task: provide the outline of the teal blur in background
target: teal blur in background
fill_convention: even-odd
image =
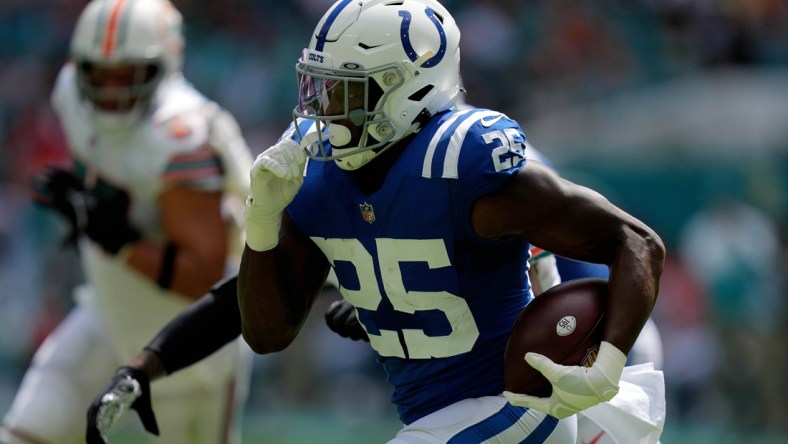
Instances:
[[[500,110],[519,121],[533,145],[545,154],[565,177],[599,191],[616,204],[655,228],[666,242],[669,255],[654,316],[663,336],[668,406],[664,443],[775,443],[788,441],[788,407],[782,398],[788,391],[788,318],[786,314],[788,247],[788,6],[783,0],[677,1],[659,0],[503,1],[445,1],[460,26],[463,76],[469,104]],[[0,9],[0,411],[4,414],[35,348],[71,306],[71,290],[81,277],[74,252],[57,247],[63,228],[54,217],[31,206],[27,186],[30,175],[46,164],[65,160],[65,143],[47,101],[57,71],[66,58],[70,32],[85,0],[3,0]],[[337,338],[322,325],[322,313],[334,295],[320,299],[297,343],[280,355],[256,357],[253,381],[243,420],[244,442],[303,443],[383,443],[399,429],[387,384],[367,345]],[[174,0],[186,23],[185,75],[200,90],[236,115],[254,152],[270,146],[289,123],[296,96],[294,64],[329,1]],[[118,431],[117,442],[137,442],[133,423]]]

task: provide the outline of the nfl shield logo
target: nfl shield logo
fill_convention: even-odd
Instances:
[[[587,350],[586,354],[582,360],[581,365],[585,367],[591,367],[594,363],[597,357],[599,350],[599,345],[597,345]]]
[[[363,220],[371,224],[375,221],[375,217],[374,210],[371,204],[365,202],[360,205],[360,209]]]

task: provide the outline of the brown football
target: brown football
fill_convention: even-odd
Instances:
[[[536,352],[564,365],[592,365],[602,339],[608,287],[607,280],[598,278],[582,278],[562,283],[542,293],[526,306],[516,321],[507,344],[505,352],[504,380],[506,390],[535,396],[548,397],[552,391],[551,383],[536,370],[524,361],[524,357],[527,352]]]

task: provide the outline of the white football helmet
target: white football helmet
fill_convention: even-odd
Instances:
[[[92,0],[81,13],[71,40],[70,55],[76,66],[78,87],[82,96],[93,112],[98,124],[107,127],[124,126],[136,122],[147,110],[158,86],[166,79],[181,71],[182,67],[184,40],[182,30],[182,15],[168,0]],[[132,81],[122,85],[98,82],[91,73],[94,68],[109,68],[118,66],[133,67]],[[109,110],[101,106],[102,101],[112,100],[120,104]]]
[[[459,50],[460,32],[449,12],[436,0],[338,0],[326,13],[318,23],[308,48],[304,49],[296,65],[299,88],[299,101],[294,111],[295,127],[302,118],[315,121],[315,129],[327,135],[333,150],[328,154],[323,139],[310,144],[307,149],[311,158],[324,161],[333,160],[343,169],[352,170],[364,165],[396,142],[419,129],[428,118],[453,106],[460,90],[459,71]],[[352,140],[347,123],[362,128],[360,139]]]

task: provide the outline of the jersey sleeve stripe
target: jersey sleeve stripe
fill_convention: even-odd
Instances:
[[[470,127],[477,122],[486,117],[501,115],[500,112],[484,110],[486,111],[475,112],[461,123],[454,132],[451,137],[444,161],[442,178],[458,178],[458,168],[460,152],[467,133]]]
[[[531,246],[530,251],[530,255],[529,262],[533,262],[540,259],[551,255],[553,253],[551,253],[540,248],[539,247]]]
[[[456,120],[473,110],[464,110],[455,114],[442,124],[435,133],[430,141],[424,160],[422,172],[422,177],[429,178],[432,176],[432,163],[437,147],[447,130],[452,127]]]
[[[283,140],[292,138],[296,131],[296,127],[294,122],[289,125],[287,129],[282,135],[279,139],[278,142]],[[299,126],[304,123],[302,122],[304,121],[299,121]]]
[[[162,180],[168,185],[179,184],[177,185],[192,186],[203,188],[209,184],[214,184],[217,180],[221,182],[223,173],[221,162],[216,153],[206,147],[192,152],[179,153],[172,157],[163,174]]]
[[[299,118],[297,122],[298,130],[302,136],[316,130],[315,129],[316,124],[313,121],[305,119]],[[281,142],[282,140],[289,139],[297,140],[296,126],[295,122],[289,125],[287,129],[278,140],[277,142]]]
[[[184,166],[180,168],[168,168],[164,175],[164,181],[168,183],[181,181],[184,180],[201,180],[221,176],[221,167],[217,164],[193,164],[188,166]]]

